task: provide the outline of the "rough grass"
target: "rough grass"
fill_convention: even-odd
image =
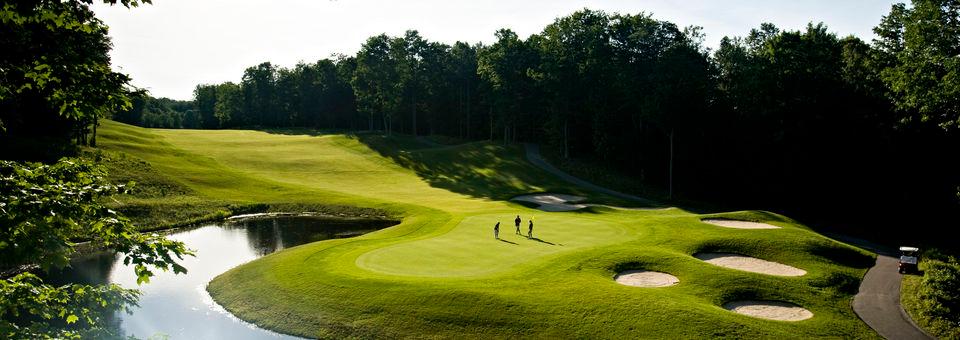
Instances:
[[[195,191],[174,177],[163,173],[155,168],[148,162],[125,152],[115,151],[117,144],[110,144],[101,149],[86,149],[81,152],[80,156],[94,161],[104,167],[107,172],[107,178],[111,183],[128,185],[128,194],[106,198],[106,205],[117,210],[130,219],[140,231],[151,231],[220,220],[233,215],[270,212],[311,212],[323,215],[342,217],[359,217],[385,219],[390,219],[382,210],[341,205],[301,202],[272,202],[256,203],[228,198],[221,199],[208,197]],[[107,143],[114,143],[137,139],[144,140],[151,140],[157,137],[139,129],[107,122],[117,128],[107,130],[106,135],[113,137]]]
[[[936,250],[927,250],[918,265],[921,274],[904,275],[901,284],[901,305],[914,321],[928,333],[942,339],[960,339],[960,319],[957,315],[956,308],[959,289],[957,283],[958,275],[960,268],[955,259],[943,254],[939,254]]]
[[[783,226],[775,230],[740,230],[716,227],[699,221],[703,216],[678,209],[630,211],[597,208],[579,212],[546,213],[502,200],[528,192],[559,191],[589,196],[591,202],[617,202],[606,197],[570,186],[525,163],[520,149],[483,143],[434,148],[409,137],[325,134],[305,131],[251,131],[147,130],[105,121],[100,141],[105,149],[125,152],[150,163],[158,172],[175,179],[199,197],[245,204],[291,202],[376,209],[403,219],[399,225],[355,238],[315,242],[272,254],[222,274],[207,286],[216,301],[241,318],[280,332],[318,338],[429,337],[645,338],[762,337],[808,338],[813,337],[873,338],[877,336],[853,314],[849,301],[871,255],[816,234],[786,217],[766,212],[741,212],[711,216],[756,220]],[[709,265],[690,256],[704,250],[733,252],[796,266],[809,272],[806,276],[786,278],[737,271]],[[719,305],[738,299],[767,299],[791,302],[813,311],[814,318],[798,322],[778,322],[751,318],[726,311]],[[647,289],[618,285],[611,279],[618,270],[645,269],[675,274],[681,282],[673,287]],[[535,218],[534,239],[515,235],[512,221],[518,213],[524,220],[521,230],[526,233],[527,218]],[[502,240],[493,239],[492,226],[500,219]]]

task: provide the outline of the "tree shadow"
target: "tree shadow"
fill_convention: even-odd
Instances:
[[[417,176],[426,181],[429,185],[476,198],[507,200],[518,195],[531,192],[545,191],[584,195],[581,190],[545,173],[527,162],[522,149],[516,146],[504,146],[487,142],[477,142],[445,147],[431,147],[413,137],[400,135],[388,136],[373,134],[354,134],[347,136],[364,144],[384,157],[390,159],[401,166],[413,170]]]
[[[271,134],[297,136],[311,136],[313,137],[326,135],[343,134],[347,135],[352,134],[358,134],[371,133],[366,131],[350,131],[342,129],[326,128],[319,129],[307,127],[275,127],[253,126],[242,126],[235,129],[244,129],[257,130]]]

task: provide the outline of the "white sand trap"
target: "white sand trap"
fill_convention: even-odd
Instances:
[[[537,194],[523,195],[512,198],[513,201],[521,201],[535,203],[539,205],[538,209],[545,211],[552,212],[571,211],[581,209],[587,207],[587,205],[579,204],[575,204],[586,199],[579,196],[561,194],[545,193],[543,194]]]
[[[640,270],[629,270],[617,274],[614,278],[616,282],[624,285],[640,287],[660,287],[671,286],[679,283],[679,279],[672,275],[666,273]]]
[[[778,301],[761,301],[745,300],[731,302],[724,304],[722,308],[741,314],[753,317],[773,320],[786,321],[798,321],[808,319],[813,317],[813,313],[806,309],[790,303]]]
[[[703,219],[702,222],[714,225],[728,228],[745,229],[780,229],[781,227],[765,223],[745,221],[722,219]]]
[[[805,270],[778,263],[732,253],[698,253],[693,256],[697,258],[711,264],[723,267],[745,271],[764,274],[780,276],[801,276],[807,273]]]

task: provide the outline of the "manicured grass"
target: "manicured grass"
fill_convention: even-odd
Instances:
[[[213,280],[207,288],[217,301],[239,317],[269,329],[309,337],[547,337],[660,338],[745,337],[877,337],[852,311],[849,300],[871,260],[870,254],[819,236],[791,219],[768,212],[740,212],[718,215],[762,221],[784,227],[776,230],[745,230],[721,228],[700,222],[701,216],[678,209],[631,211],[597,208],[581,212],[547,213],[503,200],[518,194],[549,191],[586,195],[594,202],[618,203],[614,199],[573,187],[524,162],[522,149],[482,143],[433,148],[412,138],[311,133],[302,131],[180,130],[147,130],[105,121],[100,140],[106,150],[121,151],[149,162],[153,168],[182,184],[198,197],[248,204],[280,202],[371,208],[403,219],[401,224],[356,238],[322,241],[285,250],[230,270]],[[709,265],[690,256],[699,251],[734,252],[783,263],[807,270],[807,276],[785,278],[737,271]],[[736,299],[767,299],[793,302],[814,312],[814,318],[798,322],[767,321],[731,313],[718,306]],[[647,269],[670,273],[681,279],[679,285],[663,288],[637,288],[615,284],[613,274],[624,269]],[[525,233],[528,217],[535,218],[534,240],[515,235],[512,221],[518,213],[524,220],[521,230]],[[500,240],[493,239],[492,226],[501,220]]]

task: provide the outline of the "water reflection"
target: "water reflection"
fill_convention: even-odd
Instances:
[[[104,252],[85,254],[74,258],[69,269],[53,275],[47,280],[52,283],[74,282],[92,284],[116,283],[127,288],[138,288],[143,293],[132,314],[117,313],[115,321],[122,334],[143,338],[168,336],[172,339],[232,339],[290,338],[283,335],[260,329],[237,319],[215,304],[206,292],[206,284],[216,276],[235,266],[283,249],[315,241],[358,235],[385,227],[390,224],[385,222],[342,222],[306,217],[285,217],[283,218],[253,219],[201,227],[172,233],[167,237],[183,242],[190,248],[196,250],[196,257],[187,257],[181,263],[190,271],[185,275],[176,275],[170,272],[158,272],[149,284],[137,287],[132,268],[125,267],[118,255]]]

